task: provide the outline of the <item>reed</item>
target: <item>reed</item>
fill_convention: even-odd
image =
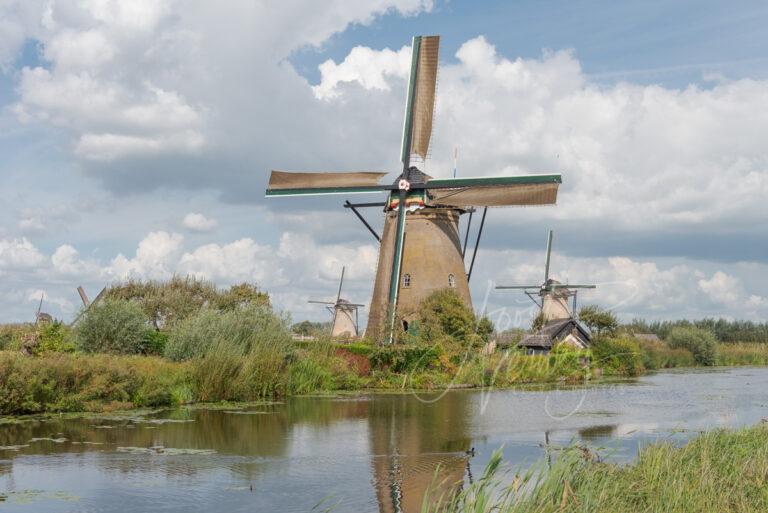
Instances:
[[[635,462],[626,466],[601,462],[591,451],[575,446],[563,451],[549,468],[541,463],[524,472],[512,473],[502,465],[500,451],[494,453],[482,476],[453,495],[432,491],[426,495],[421,512],[462,513],[558,513],[595,512],[663,512],[671,513],[716,512],[760,512],[768,510],[768,429],[764,424],[735,431],[725,430],[708,431],[680,448],[668,442],[656,443],[641,449]],[[438,473],[432,490],[445,490]]]

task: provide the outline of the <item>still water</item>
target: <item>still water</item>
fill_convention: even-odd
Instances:
[[[543,456],[543,444],[563,445],[573,441],[603,448],[610,459],[631,460],[639,446],[661,438],[682,441],[706,428],[755,424],[768,415],[768,368],[740,368],[727,370],[666,372],[623,383],[552,390],[466,390],[435,394],[375,394],[356,397],[294,398],[282,403],[237,410],[182,409],[121,418],[50,419],[0,425],[0,512],[69,512],[308,511],[327,497],[320,510],[334,503],[337,512],[418,512],[422,496],[438,463],[457,482],[480,473],[492,451],[503,445],[506,460],[515,466],[529,464]]]

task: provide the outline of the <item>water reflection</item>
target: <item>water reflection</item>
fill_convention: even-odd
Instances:
[[[702,428],[756,423],[768,414],[764,391],[768,385],[768,369],[736,369],[711,373],[664,373],[621,385],[550,391],[455,391],[441,397],[398,394],[332,398],[308,397],[241,410],[184,409],[117,418],[57,418],[0,424],[0,490],[3,511],[123,511],[128,503],[133,511],[308,511],[326,496],[336,512],[420,512],[423,494],[433,482],[435,468],[441,466],[442,492],[457,490],[471,479],[472,469],[480,473],[492,451],[504,445],[504,457],[515,466],[557,453],[546,449],[574,441],[595,447],[610,446],[612,459],[632,459],[638,446],[662,437],[681,441]]]

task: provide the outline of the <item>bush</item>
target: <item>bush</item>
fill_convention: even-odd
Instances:
[[[602,368],[606,374],[610,374],[632,376],[637,376],[643,372],[642,358],[639,346],[636,340],[628,338],[613,338],[597,337],[592,342],[591,348],[592,354],[592,359],[594,366]]]
[[[389,346],[378,348],[369,355],[369,360],[372,367],[380,369],[388,369],[393,372],[398,373],[411,372],[428,368],[438,363],[442,352],[440,346],[409,346],[405,347],[401,346]]]
[[[165,349],[165,355],[172,360],[178,361],[205,356],[216,348],[224,348],[242,356],[247,355],[254,347],[281,346],[283,351],[292,344],[286,321],[274,313],[270,308],[262,306],[249,306],[225,312],[206,308],[178,324],[171,329]]]
[[[689,350],[693,355],[695,362],[700,365],[709,366],[715,365],[717,360],[717,340],[713,333],[704,329],[693,327],[676,327],[671,330],[668,335],[666,340],[671,348],[681,348]]]
[[[292,342],[286,320],[279,317],[266,306],[248,306],[227,312],[204,310],[172,329],[166,348],[166,355],[174,360],[194,359],[193,376],[196,392],[202,401],[234,400],[253,400],[283,393],[285,384],[284,374],[292,349]]]
[[[619,325],[617,318],[610,310],[606,310],[594,305],[588,305],[580,309],[578,316],[580,321],[599,336],[602,335],[609,335],[614,334]]]
[[[405,337],[409,343],[418,342],[423,344],[454,343],[477,345],[487,342],[494,328],[492,322],[485,318],[478,320],[472,310],[467,307],[457,293],[451,289],[443,289],[435,292],[422,301],[419,308],[418,319],[411,323],[413,329],[409,329],[410,336]]]
[[[127,408],[141,406],[168,406],[176,403],[179,392],[189,380],[186,366],[157,358],[136,356],[78,355],[54,353],[36,358],[25,357],[19,353],[0,352],[0,415],[39,413],[47,411],[78,411],[120,407]]]
[[[105,300],[91,307],[80,320],[77,331],[77,340],[79,349],[91,353],[134,354],[145,353],[147,348],[148,329],[147,320],[140,305],[132,302],[119,300]]]
[[[233,286],[226,290],[219,290],[210,282],[188,276],[184,278],[174,277],[166,282],[133,280],[109,288],[105,294],[105,299],[131,301],[139,304],[152,325],[158,330],[165,330],[206,308],[228,311],[247,306],[270,306],[269,296],[254,285],[245,283]]]
[[[72,352],[75,350],[76,340],[72,331],[64,324],[60,320],[48,323],[44,323],[39,326],[39,344],[36,348],[36,354],[51,352]]]

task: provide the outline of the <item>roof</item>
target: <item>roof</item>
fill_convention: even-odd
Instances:
[[[552,348],[553,345],[563,333],[569,333],[575,328],[582,339],[588,343],[591,339],[589,332],[577,321],[571,317],[564,319],[557,319],[550,321],[540,329],[537,333],[524,336],[522,340],[518,343],[518,347],[529,347]]]

